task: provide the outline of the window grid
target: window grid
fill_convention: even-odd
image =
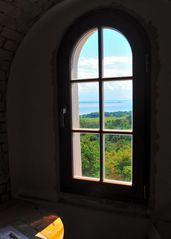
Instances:
[[[96,78],[88,79],[73,79],[75,80],[70,79],[70,89],[72,89],[72,84],[83,83],[87,83],[98,82],[99,86],[99,129],[95,129],[73,128],[73,118],[72,116],[71,125],[71,129],[72,135],[75,133],[98,133],[100,138],[100,179],[99,181],[103,183],[108,183],[106,178],[104,181],[105,171],[104,165],[105,155],[104,147],[105,145],[105,134],[126,135],[131,135],[132,137],[132,154],[133,152],[133,137],[134,133],[133,130],[116,130],[112,130],[104,129],[104,100],[103,83],[107,81],[119,81],[133,80],[133,76],[115,77],[103,77],[103,28],[99,27],[98,30],[98,61],[99,77],[95,79]],[[131,180],[133,184],[133,153],[132,155],[132,173]],[[133,112],[132,113],[132,129],[133,129]],[[112,181],[116,181],[114,184],[117,184],[117,181],[118,180],[110,180]],[[123,184],[121,180],[119,184]],[[71,94],[72,97],[72,90],[70,90]],[[85,177],[82,178],[86,181]],[[71,113],[72,111],[72,106],[71,108]],[[133,107],[132,106],[132,111],[133,111]],[[128,185],[130,186],[129,182]],[[126,186],[125,182],[124,183]]]

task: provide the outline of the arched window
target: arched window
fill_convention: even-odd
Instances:
[[[149,60],[149,46],[147,38],[141,26],[130,16],[118,10],[103,9],[92,12],[82,17],[71,26],[63,38],[59,51],[58,60],[58,72],[60,131],[60,152],[61,174],[61,191],[119,200],[132,200],[143,202],[147,199],[148,174],[149,170],[149,122],[150,118],[149,111]]]

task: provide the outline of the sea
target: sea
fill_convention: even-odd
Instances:
[[[104,112],[109,112],[126,111],[132,111],[132,101],[130,100],[108,100],[104,102]],[[99,102],[97,101],[80,101],[79,104],[79,114],[81,115],[90,113],[95,112],[99,112]]]

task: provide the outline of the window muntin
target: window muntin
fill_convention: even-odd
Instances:
[[[128,186],[132,186],[132,143],[128,143],[128,138],[133,138],[132,123],[132,53],[129,43],[123,35],[114,29],[108,28],[98,28],[98,30],[92,29],[83,35],[76,45],[71,60],[71,88],[72,110],[73,158],[73,178],[81,180],[96,180],[104,183],[123,184]],[[85,52],[85,46],[93,34],[96,34],[94,39],[89,43],[89,47],[98,49],[95,55],[91,54],[91,58],[87,58],[82,69],[79,66],[80,59],[84,58],[84,54],[88,57],[89,49]],[[90,134],[98,135],[99,141],[95,140],[94,147],[88,147],[90,140],[85,141]],[[92,67],[87,65],[91,65],[98,63],[99,74],[96,81],[92,78],[93,72]],[[87,106],[88,114],[81,112],[81,104]],[[119,139],[113,143],[113,149],[111,148],[112,143],[108,140],[109,136]],[[85,175],[85,164],[93,166],[89,168],[90,172]],[[121,50],[117,49],[121,41],[124,46]],[[99,154],[92,151],[99,146]],[[78,78],[74,80],[73,75],[73,71]],[[80,71],[86,73],[81,75]],[[109,159],[109,152],[111,159]]]

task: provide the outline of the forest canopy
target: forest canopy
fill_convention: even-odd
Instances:
[[[132,173],[132,139],[131,135],[119,134],[111,134],[108,133],[104,135],[104,145],[105,143],[104,152],[104,159],[105,175],[105,179],[126,181],[130,182]],[[80,133],[81,151],[82,173],[82,176],[98,178],[100,177],[100,154],[99,133]],[[127,130],[132,128],[132,115],[131,111],[120,111],[116,112],[104,112],[104,125],[105,129],[112,129]],[[95,112],[88,114],[80,115],[80,128],[99,128],[99,116],[97,112]]]

